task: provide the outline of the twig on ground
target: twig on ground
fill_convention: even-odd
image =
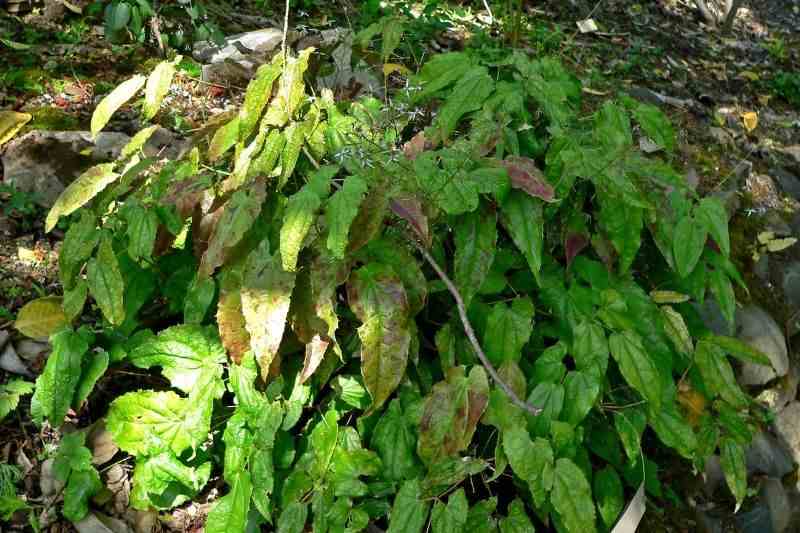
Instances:
[[[510,386],[504,382],[488,359],[478,341],[467,315],[465,305],[459,292],[452,281],[425,248],[415,241],[413,242],[422,255],[434,270],[445,285],[455,301],[462,324],[469,340],[482,364],[493,380],[505,393],[514,404],[533,415],[539,415],[543,409],[534,406],[520,399]]]

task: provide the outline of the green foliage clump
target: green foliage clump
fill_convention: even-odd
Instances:
[[[240,110],[217,118],[196,136],[196,146],[181,160],[160,162],[140,152],[153,127],[137,133],[116,162],[93,167],[65,190],[48,215],[47,228],[80,208],[80,217],[67,230],[60,257],[64,315],[74,320],[91,300],[100,311],[94,339],[85,328],[60,330],[32,401],[35,416],[58,427],[69,407],[79,407],[108,366],[158,367],[171,388],[127,392],[111,402],[105,423],[118,446],[135,458],[131,504],[138,509],[169,509],[199,495],[215,471],[228,486],[207,517],[206,532],[239,531],[269,523],[279,531],[362,531],[375,522],[392,532],[532,530],[536,521],[572,533],[611,529],[622,510],[625,496],[645,481],[650,494],[661,494],[647,438],[701,467],[718,449],[729,488],[739,504],[746,495],[744,451],[758,420],[734,377],[731,357],[767,364],[764,355],[704,329],[691,304],[713,294],[730,322],[735,310],[733,283],[743,283],[731,262],[726,211],[716,199],[698,197],[668,162],[676,146],[673,128],[658,108],[621,96],[583,117],[580,82],[556,60],[515,53],[499,65],[467,52],[436,55],[390,103],[370,98],[338,105],[328,91],[311,98],[304,87],[310,49],[296,57],[280,55],[257,71]],[[150,76],[128,79],[103,100],[91,122],[95,135],[113,112],[143,89],[148,118],[155,114],[175,69],[167,62]],[[398,20],[386,19],[361,37],[383,34],[384,60],[394,51]],[[85,480],[84,495],[93,493],[97,478],[84,462],[71,459],[68,480]],[[70,501],[68,518],[77,519],[86,511],[82,500]],[[81,442],[64,441],[65,456],[83,456]],[[507,507],[485,493],[513,496]],[[419,128],[433,107],[433,120]]]
[[[781,71],[775,75],[771,81],[772,88],[776,94],[794,106],[800,107],[800,73],[794,72],[789,72]]]

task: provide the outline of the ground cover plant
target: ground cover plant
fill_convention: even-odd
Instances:
[[[194,146],[174,161],[148,157],[142,150],[156,126],[142,128],[114,162],[94,166],[66,188],[47,216],[46,230],[69,220],[58,264],[64,293],[31,302],[17,317],[17,327],[31,337],[49,337],[54,348],[32,392],[31,411],[37,423],[59,428],[69,410],[81,407],[102,375],[114,367],[148,369],[163,375],[162,386],[125,392],[111,401],[104,421],[115,442],[135,462],[131,505],[138,509],[170,509],[197,497],[219,476],[225,481],[205,525],[207,532],[245,531],[258,525],[284,532],[364,531],[373,526],[392,531],[534,531],[534,526],[573,533],[610,530],[639,486],[656,495],[660,489],[649,450],[671,449],[697,469],[718,451],[728,487],[738,506],[747,495],[745,448],[764,414],[737,385],[730,358],[769,365],[769,360],[738,340],[708,332],[690,304],[713,294],[729,323],[735,311],[734,285],[744,285],[731,260],[727,213],[719,199],[698,196],[671,165],[677,140],[669,120],[655,107],[616,93],[594,112],[583,112],[581,84],[557,58],[515,52],[498,61],[471,50],[437,54],[398,83],[398,68],[384,69],[392,97],[335,103],[331,92],[311,93],[304,78],[316,52],[310,47],[296,54],[284,50],[256,72],[240,109],[216,119],[194,135]],[[62,515],[79,522],[103,487],[80,430],[64,436],[55,459],[55,474],[65,485]],[[122,83],[100,102],[90,124],[96,136],[119,107],[140,97],[143,120],[156,116],[181,57]],[[390,21],[374,28],[386,63],[400,38]],[[11,410],[30,387],[21,382],[6,385],[2,412]]]

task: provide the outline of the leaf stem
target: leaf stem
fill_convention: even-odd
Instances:
[[[467,315],[465,304],[458,290],[452,281],[425,248],[415,241],[415,245],[425,259],[444,283],[455,301],[461,321],[468,338],[474,349],[481,363],[494,381],[503,391],[516,406],[535,416],[540,414],[542,409],[534,406],[520,399],[510,386],[503,381],[492,364],[488,359],[478,341]]]

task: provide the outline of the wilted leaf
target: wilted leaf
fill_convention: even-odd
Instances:
[[[145,98],[143,108],[143,117],[148,120],[154,117],[158,111],[162,101],[168,92],[173,79],[177,64],[181,62],[182,56],[178,55],[171,61],[163,61],[156,66],[147,79],[145,90]]]
[[[670,306],[663,306],[660,308],[664,319],[664,330],[677,351],[683,354],[688,355],[694,351],[694,347],[690,333],[681,314],[676,311]]]
[[[405,289],[400,279],[390,267],[377,263],[371,263],[351,273],[347,288],[349,305],[362,324],[357,330],[361,343],[362,373],[365,385],[373,399],[372,410],[381,406],[401,381],[405,373],[411,339],[409,324],[409,306]]]
[[[389,206],[393,213],[408,222],[410,226],[423,245],[429,247],[431,243],[431,239],[427,217],[424,213],[421,203],[415,197],[407,196],[400,196],[389,199]]]
[[[466,449],[470,443],[478,422],[482,416],[488,402],[489,389],[487,377],[482,367],[474,366],[466,377],[464,373],[464,367],[452,367],[448,372],[446,381],[437,383],[426,400],[419,426],[418,455],[429,464],[443,457],[448,457]]]
[[[69,322],[62,308],[62,297],[41,297],[29,302],[18,312],[14,325],[16,329],[28,337],[38,340],[46,341],[50,336],[68,324]]]
[[[305,98],[305,86],[303,77],[308,67],[309,58],[315,49],[310,47],[300,52],[297,57],[287,57],[287,64],[283,67],[276,95],[270,103],[264,118],[264,125],[282,127],[293,115],[295,111]]]
[[[261,371],[262,379],[266,379],[269,373],[269,368],[278,351],[283,334],[290,305],[291,294],[295,284],[295,274],[283,270],[280,252],[269,255],[269,241],[265,238],[258,247],[252,251],[247,260],[243,276],[243,285],[241,293],[242,308],[246,323],[246,328],[250,335],[250,343]]]
[[[281,73],[283,64],[283,54],[276,54],[271,62],[260,66],[256,72],[255,76],[249,83],[245,95],[245,99],[239,112],[239,140],[244,141],[255,130],[264,108],[272,93],[273,84]]]
[[[288,272],[296,271],[297,258],[303,246],[306,237],[312,226],[318,210],[321,204],[321,198],[310,188],[306,186],[288,199],[280,231],[280,253],[283,269]]]
[[[222,269],[219,298],[216,315],[221,341],[232,361],[236,364],[240,364],[244,355],[250,348],[250,337],[245,325],[245,319],[243,314],[241,297],[242,279],[242,266]]]
[[[144,75],[136,75],[123,82],[102,99],[96,108],[92,116],[90,128],[92,136],[95,139],[99,133],[117,110],[129,100],[144,86],[146,79]]]
[[[214,134],[210,142],[207,157],[210,162],[215,162],[232,147],[237,143],[240,126],[240,117],[236,116],[228,122],[217,129]]]
[[[18,113],[18,112],[3,110],[5,111],[0,111],[0,147],[13,138],[22,127],[32,119],[32,115],[25,113]]]
[[[60,217],[67,216],[90,201],[107,186],[120,176],[113,171],[115,163],[107,163],[94,166],[82,174],[78,178],[65,188],[53,205],[48,213],[45,223],[45,231],[49,232],[54,228]]]
[[[224,207],[222,213],[213,229],[208,243],[208,247],[203,254],[198,271],[198,278],[210,276],[220,265],[224,264],[231,249],[237,245],[259,215],[265,196],[265,189],[262,183],[261,186],[250,187],[246,190],[239,190],[234,193]]]

